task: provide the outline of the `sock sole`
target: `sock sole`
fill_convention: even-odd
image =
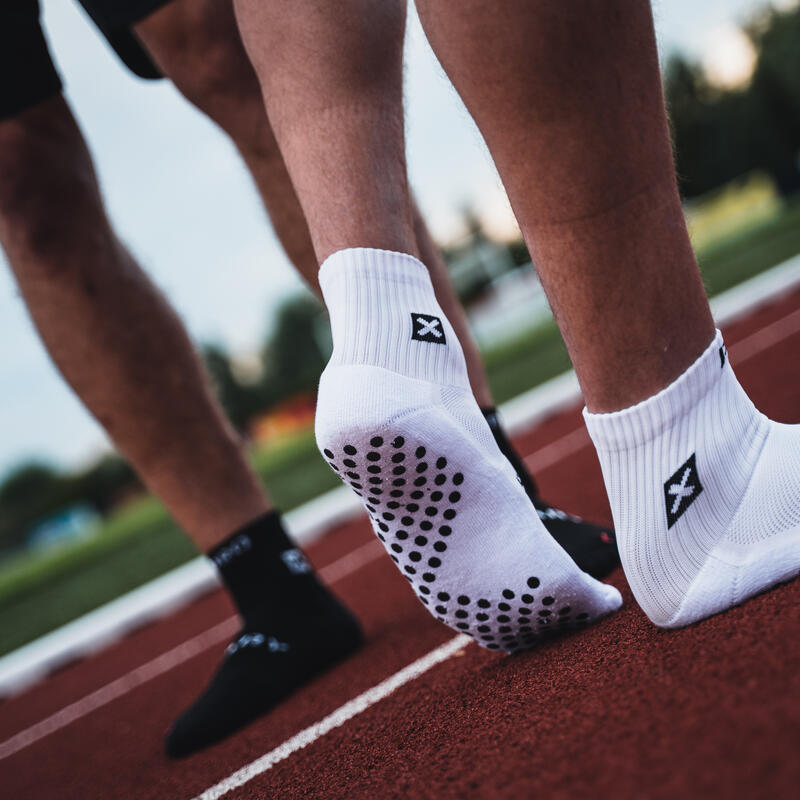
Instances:
[[[489,429],[467,392],[459,390],[465,399],[460,405],[450,388],[411,379],[375,367],[339,366],[322,378],[318,408],[334,411],[317,415],[317,442],[327,462],[363,501],[377,535],[422,602],[438,620],[475,638],[484,648],[514,652],[531,646],[547,633],[585,626],[619,607],[621,600],[618,591],[587,576],[547,534],[510,465],[497,448]],[[541,527],[542,570],[538,570],[534,542],[520,542],[525,529],[511,528],[503,536],[504,500],[514,500],[513,514],[530,526],[531,536]],[[368,391],[372,378],[380,378],[385,390],[377,397]],[[465,523],[458,518],[465,497],[472,506]],[[498,522],[483,545],[480,528]],[[448,557],[472,566],[455,570]],[[502,487],[501,498],[493,497],[493,487]],[[506,575],[497,565],[513,565]]]

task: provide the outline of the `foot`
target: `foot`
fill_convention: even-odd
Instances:
[[[729,363],[720,333],[687,372],[658,394],[630,408],[609,414],[584,414],[599,455],[613,513],[624,569],[637,601],[655,624],[669,629],[683,626],[724,610],[800,573],[800,427],[774,423],[758,412],[740,386]]]
[[[363,500],[377,535],[422,602],[436,618],[491,649],[512,652],[534,645],[544,633],[587,625],[621,606],[620,593],[584,574],[548,534],[507,461],[498,448],[470,390],[459,342],[435,299],[426,268],[412,256],[368,250],[346,250],[331,256],[320,271],[320,280],[331,317],[335,351],[321,379],[316,420],[317,441],[328,463]]]
[[[240,632],[227,649],[222,662],[205,691],[176,721],[166,736],[165,745],[166,754],[173,758],[182,758],[220,741],[267,712],[314,678],[358,649],[364,640],[356,619],[342,606],[332,598],[324,607],[303,610],[301,625],[282,626],[271,623],[261,627],[251,622]]]

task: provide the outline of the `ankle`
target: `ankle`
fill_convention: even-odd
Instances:
[[[417,259],[408,254],[365,248],[352,248],[339,251],[326,260],[320,269],[319,281],[330,316],[334,347],[329,366],[356,365],[379,367],[414,379],[468,388],[469,384],[464,356],[457,336],[437,301],[427,268]]]
[[[792,491],[792,483],[780,490],[781,478],[774,474],[766,481],[767,465],[761,462],[773,425],[753,406],[730,367],[720,332],[702,354],[680,377],[660,392],[635,406],[608,414],[585,414],[588,429],[597,449],[613,513],[623,565],[637,600],[654,623],[667,627],[686,624],[732,605],[739,585],[747,584],[748,559],[738,566],[726,565],[734,531],[740,541],[735,545],[744,555],[763,529],[780,533],[780,523],[774,523],[773,504]],[[789,458],[783,469],[791,474],[794,469]],[[753,484],[759,480],[761,486],[754,499]],[[793,513],[790,508],[782,515],[789,520]]]
[[[266,618],[282,615],[288,601],[293,604],[315,602],[320,594],[330,596],[319,583],[310,564],[304,555],[287,536],[279,512],[271,511],[238,530],[208,553],[218,570],[225,586],[237,607],[247,627],[250,623],[261,625]]]

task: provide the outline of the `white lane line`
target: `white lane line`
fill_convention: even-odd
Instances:
[[[386,551],[375,538],[328,565],[318,570],[319,577],[328,584],[333,584],[344,578],[384,555]]]
[[[0,760],[12,755],[126,694],[141,685],[180,665],[231,637],[239,627],[238,617],[231,616],[220,623],[162,654],[76,701],[0,743]],[[322,568],[317,572],[327,584],[333,584],[380,557],[385,552],[376,539],[372,540]]]
[[[236,629],[238,622],[235,616],[178,646],[6,740],[0,743],[0,761],[55,731],[60,729],[142,684],[181,664],[229,637]],[[731,347],[730,355],[739,365],[800,330],[800,308],[752,334]],[[585,428],[581,426],[523,459],[532,472],[541,471],[574,454],[590,444]],[[319,570],[320,577],[330,584],[334,583],[380,557],[385,551],[374,539]]]
[[[558,439],[533,453],[523,459],[525,464],[532,473],[539,472],[578,452],[591,443],[586,429],[583,425]]]
[[[0,743],[0,759],[4,759],[99,708],[128,693],[137,687],[155,678],[233,635],[239,625],[237,617],[231,617],[126,674],[6,740]]]
[[[448,659],[472,641],[470,637],[460,634],[449,641],[348,702],[332,713],[299,733],[276,748],[243,767],[197,796],[194,800],[216,800],[236,788],[240,787],[268,770],[297,751],[311,744],[335,728],[340,726],[380,701],[405,684],[417,678],[434,666]]]
[[[800,331],[800,308],[762,328],[732,346],[729,352],[733,361],[740,363],[749,359]]]

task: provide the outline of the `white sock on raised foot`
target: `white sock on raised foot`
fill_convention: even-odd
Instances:
[[[621,606],[618,590],[584,574],[548,534],[494,438],[470,391],[465,362],[458,339],[437,302],[426,267],[411,255],[360,248],[335,252],[320,268],[320,282],[331,319],[335,351],[321,378],[316,419],[317,444],[328,462],[363,500],[376,533],[429,612],[443,622],[472,636],[481,646],[511,652],[533,645],[543,633],[587,624]]]
[[[610,501],[624,570],[637,601],[655,624],[668,628],[680,627],[726,609],[800,572],[800,427],[771,422],[755,408],[739,384],[728,360],[719,330],[713,341],[685,373],[656,395],[632,407],[608,414],[583,413],[599,456]]]

